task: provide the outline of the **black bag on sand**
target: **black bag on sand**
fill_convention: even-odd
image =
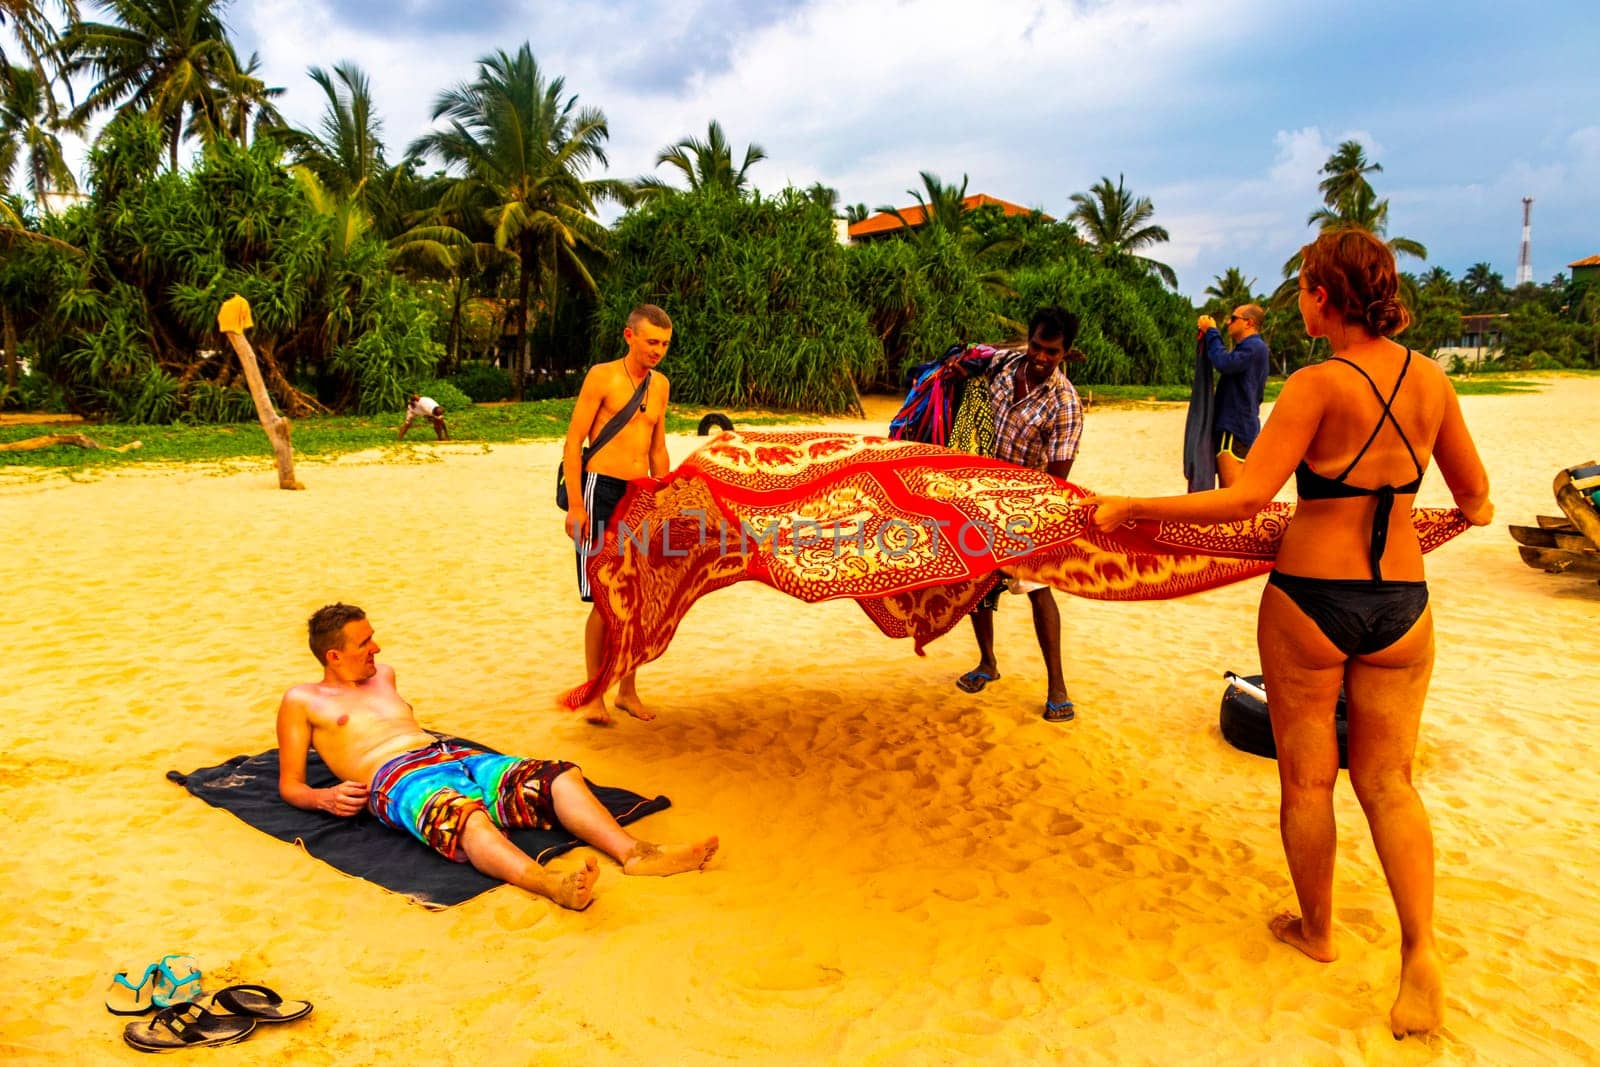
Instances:
[[[648,370],[628,403],[607,422],[595,439],[592,445],[582,451],[582,469],[586,470],[588,459],[614,437],[630,421],[634,414],[644,409],[652,372]],[[563,460],[558,461],[556,480],[555,500],[557,507],[564,511],[570,507]]]
[[[1262,675],[1236,676],[1226,673],[1229,682],[1221,701],[1219,726],[1224,739],[1234,747],[1248,753],[1276,759],[1276,749],[1271,727],[1267,703],[1262,699],[1264,682]],[[1337,738],[1341,768],[1348,768],[1347,716],[1345,695],[1341,689],[1335,713]]]

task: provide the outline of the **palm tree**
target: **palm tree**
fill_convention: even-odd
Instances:
[[[733,151],[719,122],[714,119],[709,122],[705,141],[688,136],[660,151],[656,160],[657,167],[665,164],[675,168],[687,181],[689,191],[715,189],[741,196],[749,186],[747,173],[752,165],[768,157],[760,145],[753,143],[747,146],[742,164],[736,171],[733,166]],[[633,184],[636,198],[645,200],[682,191],[659,178],[646,175]]]
[[[1224,273],[1215,277],[1212,284],[1205,289],[1204,293],[1213,298],[1218,307],[1229,309],[1256,302],[1257,298],[1252,291],[1257,279],[1245,279],[1239,267],[1229,267]]]
[[[1175,271],[1165,264],[1138,254],[1138,250],[1169,241],[1170,237],[1164,227],[1149,223],[1155,210],[1149,197],[1136,197],[1125,187],[1123,175],[1119,174],[1119,181],[1114,187],[1105,176],[1086,193],[1074,193],[1070,198],[1075,206],[1070,217],[1081,226],[1089,243],[1108,260],[1127,260],[1139,265],[1143,270],[1156,272],[1169,287],[1177,288]]]
[[[73,22],[60,45],[67,74],[92,73],[97,83],[71,116],[75,122],[111,108],[152,114],[160,124],[168,146],[170,168],[176,171],[178,148],[186,133],[210,140],[219,138],[225,125],[223,99],[227,80],[238,75],[237,62],[221,13],[230,0],[100,0],[116,20],[110,23]]]
[[[261,63],[258,53],[252,52],[248,63],[240,64],[235,54],[230,61],[232,72],[219,75],[218,86],[220,97],[220,124],[218,129],[191,126],[188,135],[198,137],[221,136],[241,145],[249,145],[253,130],[257,136],[265,131],[283,129],[288,124],[274,102],[285,94],[283,87],[268,87],[258,75]]]
[[[1469,310],[1478,313],[1500,309],[1507,290],[1503,276],[1497,272],[1485,261],[1474,264],[1465,271],[1458,284],[1462,295],[1467,298]]]
[[[852,224],[865,220],[871,213],[865,203],[858,203],[846,205],[844,216],[849,223]]]
[[[46,76],[43,66],[44,56],[52,55],[60,38],[53,23],[38,0],[0,0],[0,26],[8,27],[27,60],[27,65],[42,83],[49,85],[52,80]],[[55,0],[69,24],[78,20],[76,0]],[[0,74],[8,75],[14,66],[0,45]],[[53,120],[57,118],[53,91],[47,101],[51,109],[49,117]]]
[[[1455,283],[1447,269],[1440,266],[1432,267],[1417,280],[1420,290],[1433,294],[1455,293],[1456,289]]]
[[[1383,239],[1395,256],[1406,255],[1425,260],[1428,254],[1426,247],[1416,240],[1404,237],[1387,238],[1389,200],[1380,199],[1364,175],[1382,170],[1379,164],[1367,161],[1359,142],[1344,141],[1320,171],[1331,176],[1318,186],[1324,192],[1325,206],[1313,211],[1307,218],[1307,225],[1316,225],[1322,233],[1348,229],[1364,229]],[[1284,284],[1273,294],[1273,303],[1289,303],[1294,297],[1288,281],[1298,274],[1303,257],[1297,250],[1283,267]],[[1407,291],[1407,284],[1402,280],[1402,290],[1413,303],[1416,293]]]
[[[443,221],[428,221],[411,228],[390,241],[395,265],[409,275],[442,280],[448,287],[452,314],[446,330],[446,356],[441,368],[456,368],[460,362],[465,309],[472,284],[500,260],[514,257],[510,252],[497,248],[490,242],[474,241],[462,230]]]
[[[61,146],[48,116],[55,109],[47,102],[48,86],[30,66],[13,65],[0,88],[0,190],[10,190],[20,163],[31,197],[40,210],[45,210],[45,198],[51,192],[76,190],[76,181],[63,156]]]
[[[922,221],[914,227],[898,208],[890,205],[880,206],[878,212],[891,214],[900,221],[906,233],[930,239],[936,231],[941,231],[956,239],[962,239],[970,230],[969,210],[965,203],[969,178],[965,173],[959,186],[943,183],[938,176],[928,171],[920,171],[919,175],[923,186],[923,192],[908,188],[907,194],[915,199],[923,214]]]
[[[380,185],[387,168],[382,140],[382,122],[375,110],[368,77],[357,64],[343,60],[329,71],[313,66],[307,72],[327,98],[318,132],[295,130],[283,137],[295,162],[315,175],[322,187],[333,195],[363,204]]]
[[[1462,277],[1460,283],[1463,292],[1470,296],[1492,296],[1502,294],[1505,289],[1503,276],[1493,270],[1488,262],[1478,262],[1469,267]]]
[[[558,279],[563,271],[592,292],[597,286],[583,253],[600,248],[606,233],[594,215],[599,201],[609,198],[626,203],[630,188],[617,180],[585,178],[591,165],[605,166],[608,128],[604,114],[596,108],[577,108],[577,95],[564,96],[564,78],[545,79],[526,42],[513,57],[502,50],[480,59],[477,79],[441,93],[435,103],[432,117],[449,119],[449,127],[423,135],[410,147],[413,154],[432,154],[462,174],[443,194],[439,208],[483,220],[491,229],[495,246],[515,252],[520,264],[517,305],[520,325],[515,371],[519,394],[530,365],[529,306],[535,280],[544,288],[543,306],[553,311]]]
[[[1319,185],[1319,191],[1323,194],[1324,202],[1329,208],[1337,208],[1344,203],[1353,202],[1363,188],[1370,192],[1370,186],[1366,178],[1366,174],[1382,172],[1381,164],[1366,160],[1363,146],[1355,140],[1343,141],[1318,172],[1328,176]]]
[[[1359,186],[1337,209],[1319,208],[1308,217],[1308,224],[1317,224],[1321,232],[1355,228],[1364,229],[1380,237],[1386,237],[1389,203],[1387,199],[1378,199],[1371,186]],[[1409,238],[1397,237],[1387,239],[1386,244],[1395,255],[1408,255],[1425,260],[1428,252],[1421,243]]]

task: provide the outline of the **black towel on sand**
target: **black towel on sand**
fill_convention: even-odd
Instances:
[[[237,756],[220,765],[183,774],[171,770],[166,776],[210,804],[228,811],[250,825],[281,840],[302,845],[307,852],[344,873],[376,883],[428,907],[454,906],[502,883],[477,872],[470,864],[450,862],[412,837],[380,823],[368,810],[348,819],[296,808],[283,801],[278,792],[279,753],[274,749],[256,756]],[[665,795],[649,799],[626,790],[589,784],[596,796],[623,825],[671,806]],[[520,848],[541,863],[583,844],[563,829],[546,830],[512,829],[507,836]],[[314,750],[307,755],[306,780],[314,789],[335,785],[338,780]],[[490,753],[496,750],[461,738],[447,738]]]

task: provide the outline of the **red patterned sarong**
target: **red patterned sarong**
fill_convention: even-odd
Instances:
[[[1293,507],[1275,503],[1245,522],[1201,525],[1140,521],[1105,534],[1089,524],[1090,510],[1077,502],[1087,491],[1044,473],[935,446],[853,434],[749,432],[720,434],[665,478],[633,481],[606,530],[605,544],[588,562],[591,587],[607,635],[600,675],[566,694],[565,703],[575,708],[623,674],[662,655],[688,609],[703,595],[742,580],[755,579],[808,603],[850,597],[888,637],[913,637],[916,651],[957,624],[993,585],[998,570],[1087,598],[1114,600],[1169,599],[1240,581],[1269,571]],[[1447,541],[1469,525],[1456,509],[1415,509],[1412,517],[1425,552]]]

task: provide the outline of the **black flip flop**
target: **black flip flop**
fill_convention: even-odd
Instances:
[[[215,1015],[193,1003],[183,1003],[164,1008],[149,1019],[130,1022],[124,1030],[124,1041],[139,1052],[162,1053],[191,1048],[229,1045],[244,1040],[256,1027],[256,1019],[250,1017]]]
[[[252,984],[238,984],[221,989],[212,994],[211,1005],[236,1017],[245,1017],[264,1023],[281,1023],[296,1020],[310,1013],[314,1008],[310,1002],[297,1000],[287,1001],[269,987]]]
[[[1065,699],[1060,702],[1053,702],[1047,699],[1042,717],[1045,721],[1059,723],[1072,721],[1075,717],[1075,705],[1071,699]]]

